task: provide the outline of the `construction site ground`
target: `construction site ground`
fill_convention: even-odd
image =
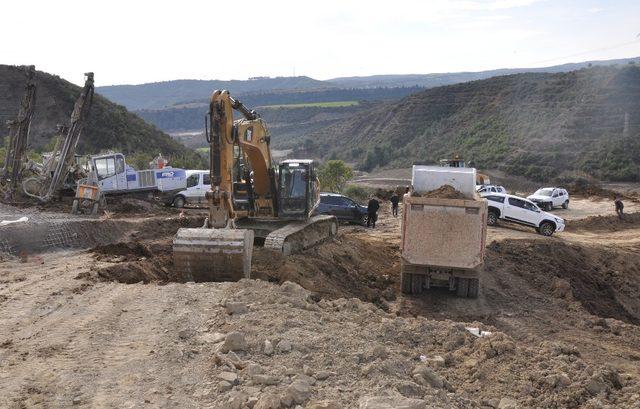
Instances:
[[[3,255],[0,274],[0,407],[161,407],[270,408],[291,407],[322,408],[460,408],[475,407],[498,408],[535,407],[640,408],[640,212],[638,203],[626,202],[627,220],[616,219],[611,199],[575,197],[569,210],[553,211],[567,220],[567,230],[550,238],[537,235],[533,229],[504,224],[489,230],[479,299],[459,299],[445,289],[430,291],[420,296],[403,296],[399,291],[399,218],[391,217],[388,203],[384,202],[376,229],[342,225],[337,237],[303,253],[285,257],[260,247],[254,251],[252,280],[229,283],[183,283],[171,266],[171,239],[179,227],[201,225],[203,210],[159,211],[125,209],[102,221],[103,230],[115,228],[118,220],[128,224],[113,234],[103,231],[88,250],[66,247],[40,254]],[[479,338],[466,327],[488,332]]]

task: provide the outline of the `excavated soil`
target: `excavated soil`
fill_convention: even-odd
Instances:
[[[411,194],[417,197],[434,198],[447,199],[468,199],[464,194],[457,190],[453,187],[449,185],[443,185],[437,189],[421,194],[415,192]]]
[[[288,258],[260,247],[254,249],[252,279],[234,283],[177,283],[171,260],[171,239],[180,226],[201,226],[202,217],[154,218],[142,221],[119,242],[99,244],[90,251],[41,260],[46,267],[10,261],[7,270],[0,269],[0,324],[9,330],[0,337],[0,406],[136,406],[238,408],[331,407],[395,407],[386,401],[403,407],[478,408],[538,407],[543,408],[639,408],[640,402],[640,248],[616,246],[615,236],[640,234],[635,213],[622,223],[607,215],[570,222],[568,231],[545,239],[530,229],[490,228],[479,298],[457,299],[446,289],[434,290],[416,298],[399,294],[399,222],[384,204],[376,230],[342,225],[336,238]],[[465,328],[474,327],[492,334],[477,338]]]

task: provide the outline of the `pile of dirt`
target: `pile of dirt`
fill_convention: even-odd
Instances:
[[[617,215],[607,216],[592,216],[582,219],[570,221],[567,225],[567,231],[578,231],[582,230],[593,231],[617,231],[635,228],[640,224],[640,213],[627,213],[622,220]]]
[[[343,297],[355,297],[374,303],[383,309],[388,309],[387,302],[395,299],[398,279],[399,260],[397,247],[389,243],[366,241],[354,234],[345,234],[301,253],[285,257],[279,253],[262,247],[255,247],[253,253],[252,278],[279,283],[286,281],[294,281],[321,297],[333,299]],[[96,247],[92,251],[95,260],[102,262],[95,269],[98,279],[108,281],[116,281],[128,284],[142,282],[186,282],[186,278],[174,270],[173,266],[171,242],[169,238],[154,241],[137,240]]]
[[[436,189],[422,194],[415,192],[412,193],[412,196],[429,198],[452,199],[467,199],[467,197],[461,192],[457,190],[453,187],[449,185],[444,185]]]
[[[541,239],[531,240],[510,240],[499,242],[493,242],[488,246],[485,264],[485,276],[489,276],[484,285],[486,299],[497,305],[511,305],[527,300],[528,309],[532,307],[531,301],[537,298],[546,301],[558,297],[576,301],[589,313],[602,318],[612,318],[629,323],[640,324],[640,283],[637,279],[640,275],[640,256],[637,254]]]
[[[630,195],[604,188],[598,184],[587,182],[577,182],[570,185],[567,189],[571,195],[589,198],[597,198],[613,200],[617,196],[629,201],[638,202],[638,198],[634,195]]]

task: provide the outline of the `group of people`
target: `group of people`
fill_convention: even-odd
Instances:
[[[377,213],[380,207],[380,203],[378,199],[374,198],[376,197],[372,195],[368,203],[367,210],[368,215],[367,220],[367,227],[375,228],[376,220],[377,222],[378,217]],[[394,191],[389,199],[391,203],[393,216],[396,217],[398,216],[398,210],[400,199],[399,195]]]

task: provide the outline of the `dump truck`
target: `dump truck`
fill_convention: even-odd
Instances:
[[[472,168],[461,168],[430,166],[412,166],[412,188],[403,198],[403,208],[401,248],[401,289],[404,294],[418,294],[433,287],[446,287],[461,297],[477,298],[479,290],[479,271],[483,264],[485,251],[487,211],[487,202],[478,195],[475,190],[476,170]]]

